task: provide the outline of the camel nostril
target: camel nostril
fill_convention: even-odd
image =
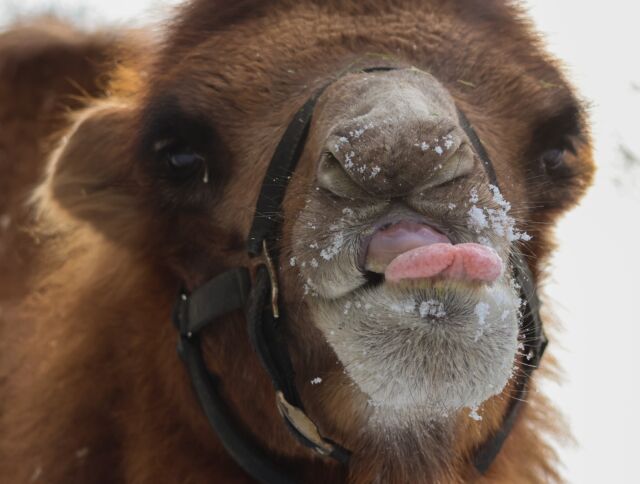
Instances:
[[[336,172],[342,171],[339,161],[330,153],[324,153],[321,158],[318,167],[317,177],[318,179],[318,185],[326,189],[331,190],[331,186],[335,177],[339,174]]]
[[[317,170],[317,182],[318,186],[327,190],[338,196],[345,198],[368,198],[370,197],[349,175],[345,170],[340,161],[330,152],[324,152],[320,159]]]
[[[430,170],[430,176],[426,177],[423,183],[416,186],[416,192],[422,192],[466,176],[473,173],[475,156],[470,146],[466,143],[462,143],[458,148],[453,151],[445,158],[434,164]]]

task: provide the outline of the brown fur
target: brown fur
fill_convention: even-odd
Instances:
[[[64,27],[18,28],[0,37],[0,115],[9,121],[0,133],[0,205],[13,222],[0,241],[4,246],[0,270],[0,474],[10,482],[250,482],[215,438],[197,404],[175,349],[176,334],[169,320],[173,298],[181,280],[194,287],[225,268],[248,263],[243,247],[265,167],[291,115],[319,86],[354,65],[410,64],[433,73],[470,117],[495,164],[504,194],[533,240],[526,248],[538,279],[551,246],[550,222],[578,199],[592,178],[589,136],[578,102],[517,8],[504,2],[469,0],[323,2],[263,1],[194,1],[170,26],[164,45],[153,49],[139,40],[123,41],[133,53],[125,68],[117,69],[107,93],[98,79],[114,65],[106,60],[118,41],[112,36],[82,34]],[[459,419],[451,452],[439,452],[431,428],[417,427],[395,437],[394,444],[362,430],[362,402],[354,399],[332,351],[302,313],[290,323],[293,356],[304,403],[325,434],[355,451],[349,473],[296,444],[276,412],[272,387],[250,346],[240,313],[219,322],[205,339],[210,370],[222,376],[224,392],[248,430],[303,482],[504,482],[543,482],[560,479],[548,437],[564,433],[550,404],[535,390],[499,457],[485,478],[477,477],[468,460],[475,447],[499,425],[512,387],[486,404],[482,423]],[[158,119],[178,111],[214,127],[206,137],[213,182],[207,186],[175,187],[151,160],[144,146]],[[576,107],[581,132],[570,137],[576,153],[567,153],[568,176],[545,178],[534,163],[538,152],[553,136],[544,125]],[[61,129],[65,109],[80,107],[69,94],[85,94],[97,98],[71,118],[68,141],[38,191],[35,226],[31,226],[23,206],[37,180],[44,176],[44,163],[52,149],[51,134]],[[303,204],[313,164],[303,156],[286,198],[283,249],[289,250],[292,219]],[[287,307],[295,308],[301,295],[294,273],[281,270]],[[320,372],[329,375],[319,390],[311,388],[308,382]],[[554,363],[547,357],[542,372],[550,372]]]

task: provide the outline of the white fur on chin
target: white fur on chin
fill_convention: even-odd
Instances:
[[[396,287],[385,284],[357,291],[337,300],[316,299],[311,303],[315,321],[338,356],[352,381],[369,397],[377,420],[401,421],[403,415],[414,418],[418,415],[429,420],[443,419],[466,407],[474,409],[492,396],[502,391],[512,375],[514,359],[517,350],[520,300],[508,277],[504,277],[492,286],[465,287],[452,283],[420,287]]]

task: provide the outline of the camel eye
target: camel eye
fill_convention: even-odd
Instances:
[[[180,179],[184,179],[192,176],[202,171],[206,159],[200,154],[187,145],[171,141],[165,142],[157,143],[155,147],[160,159],[167,165],[171,176]]]
[[[203,157],[193,152],[179,152],[168,155],[168,162],[171,167],[172,168],[178,171],[191,170],[198,166],[198,165],[204,161]]]
[[[569,175],[570,171],[566,163],[565,157],[566,153],[565,150],[555,149],[545,151],[539,159],[543,169],[549,176],[562,177]]]
[[[575,175],[572,161],[576,154],[576,143],[580,143],[582,122],[581,117],[581,107],[573,101],[558,109],[553,115],[546,117],[538,122],[533,132],[531,151],[534,155],[531,159],[536,160],[537,165],[534,169],[538,172],[545,175],[548,179],[560,181],[571,178]]]
[[[558,170],[564,163],[564,155],[563,151],[556,149],[546,151],[546,152],[542,154],[541,159],[542,164],[546,171],[551,172]]]

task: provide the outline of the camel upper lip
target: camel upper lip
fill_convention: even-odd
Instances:
[[[381,272],[378,270],[373,271],[367,268],[367,257],[372,241],[376,235],[388,230],[393,227],[405,228],[410,231],[419,227],[423,227],[441,235],[441,242],[449,241],[451,244],[454,238],[439,224],[418,213],[407,211],[400,211],[395,213],[390,213],[377,220],[371,227],[361,241],[358,256],[358,268],[362,273]],[[417,247],[424,244],[417,243],[412,247]]]
[[[451,245],[450,239],[446,236],[429,225],[403,220],[397,223],[382,228],[376,231],[370,239],[365,258],[365,269],[371,272],[384,273],[388,265],[400,255],[415,249],[436,244],[444,244]]]

